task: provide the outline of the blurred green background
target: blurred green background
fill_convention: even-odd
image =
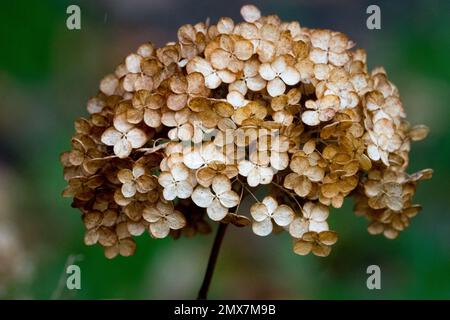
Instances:
[[[99,80],[141,43],[150,40],[158,45],[175,39],[178,25],[203,21],[208,17],[214,22],[222,15],[239,19],[239,9],[244,2],[233,0],[219,2],[203,0],[48,1],[3,1],[0,5],[0,207],[0,298],[117,299],[195,298],[200,285],[214,235],[176,240],[153,240],[145,234],[138,239],[138,250],[134,257],[106,260],[100,247],[86,247],[83,243],[83,228],[78,211],[70,208],[70,200],[59,197],[65,185],[58,154],[69,148],[75,118],[86,114],[85,105],[88,98],[96,93]],[[429,167],[435,170],[433,179],[420,184],[415,200],[425,208],[395,242],[366,233],[366,221],[353,215],[351,201],[347,200],[343,209],[333,211],[331,225],[341,235],[329,258],[301,257],[293,254],[288,234],[263,238],[255,236],[247,229],[228,228],[209,294],[211,298],[342,299],[450,299],[450,125],[450,1],[440,1],[280,1],[253,1],[265,14],[276,13],[285,20],[299,20],[303,26],[329,28],[344,32],[368,51],[369,67],[384,65],[390,78],[399,87],[410,123],[424,123],[432,129],[428,139],[414,144],[411,154],[410,172]],[[65,290],[65,264],[70,256],[82,269],[82,290]],[[71,31],[66,28],[66,7],[71,4],[79,4],[82,15],[82,30]],[[381,8],[382,30],[366,29],[366,7],[377,3]],[[366,268],[373,264],[379,265],[382,273],[382,290],[368,290]]]

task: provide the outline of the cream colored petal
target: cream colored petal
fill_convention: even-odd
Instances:
[[[124,196],[128,198],[133,197],[136,193],[136,187],[134,182],[127,182],[129,183],[124,183],[121,188],[121,191]]]
[[[123,133],[125,133],[131,129],[133,128],[133,124],[129,123],[127,119],[127,115],[126,112],[122,112],[114,117],[113,122],[114,127],[119,131]]]
[[[252,55],[254,50],[253,51],[253,46],[251,42],[247,40],[240,40],[235,42],[235,44],[234,53],[237,58],[244,61],[249,59]]]
[[[227,208],[231,208],[234,207],[238,205],[240,200],[239,195],[235,192],[231,190],[227,191],[226,191],[220,194],[219,199],[222,205]]]
[[[177,181],[182,181],[187,179],[189,175],[189,169],[182,163],[176,163],[172,166],[171,171],[171,173],[174,180]]]
[[[327,231],[329,230],[328,223],[325,221],[319,222],[311,220],[309,224],[309,230],[307,231],[313,231],[319,233],[323,231]]]
[[[212,184],[212,188],[215,194],[219,195],[223,193],[224,192],[231,190],[231,183],[229,179],[224,175],[216,175],[218,176],[214,177]]]
[[[372,145],[369,145],[367,149],[367,153],[370,159],[374,160],[375,161],[379,160],[381,156],[380,157],[380,153],[378,149],[375,145],[371,144]]]
[[[175,112],[165,112],[162,114],[161,121],[163,125],[170,127],[177,127],[178,125],[178,124],[175,117]]]
[[[205,163],[204,159],[203,158],[198,150],[195,150],[184,154],[183,157],[183,161],[188,168],[193,169],[197,169],[204,165]]]
[[[169,201],[174,200],[177,196],[177,188],[175,183],[174,183],[165,187],[163,191],[163,195],[164,199],[168,200]]]
[[[186,224],[186,220],[184,216],[181,212],[175,210],[174,212],[166,217],[167,221],[169,225],[170,229],[177,230],[183,228]]]
[[[242,107],[246,104],[244,96],[240,92],[236,91],[232,91],[227,94],[227,102],[232,105],[235,109]]]
[[[246,83],[248,88],[249,89],[256,92],[262,90],[266,87],[266,81],[260,76],[258,75],[247,79]]]
[[[300,217],[298,217],[293,220],[289,226],[289,233],[295,238],[302,238],[303,234],[309,231],[309,224],[307,220]]]
[[[261,221],[254,221],[252,225],[252,229],[255,234],[261,236],[265,236],[269,235],[272,231],[273,230],[273,226],[272,222],[270,218],[268,218]]]
[[[317,64],[325,64],[328,62],[327,53],[326,51],[317,48],[313,48],[310,52],[309,57],[311,61]]]
[[[131,153],[132,149],[132,147],[130,143],[126,138],[121,138],[114,146],[114,154],[120,158],[124,158],[128,157]]]
[[[205,86],[210,89],[216,89],[220,85],[222,81],[220,77],[215,73],[212,73],[206,76],[205,77]]]
[[[170,231],[170,228],[168,223],[167,220],[163,219],[160,219],[159,221],[150,224],[149,229],[152,235],[156,238],[163,238],[167,237]]]
[[[159,112],[155,110],[150,109],[146,109],[144,113],[144,123],[148,125],[149,127],[156,128],[160,126],[161,124],[161,116]]]
[[[330,211],[327,207],[322,204],[318,203],[311,208],[311,214],[310,218],[315,221],[320,222],[325,221],[328,217],[328,215]]]
[[[182,141],[190,141],[192,138],[194,134],[194,130],[193,126],[189,123],[186,123],[178,128],[177,135],[178,139],[179,139]]]
[[[182,109],[186,106],[188,98],[187,94],[172,94],[168,96],[167,101],[166,103],[168,108],[175,111],[178,111]]]
[[[148,139],[145,133],[141,130],[137,128],[135,128],[126,133],[127,140],[131,143],[132,148],[139,148],[143,146],[147,141]]]
[[[186,199],[190,197],[193,191],[193,188],[191,184],[187,181],[181,181],[176,183],[176,189],[177,197],[180,199]]]
[[[279,78],[278,77],[268,82],[267,86],[267,90],[270,95],[270,96],[275,97],[281,95],[285,92],[286,88],[286,86],[284,82]]]
[[[258,186],[261,182],[261,177],[258,169],[256,168],[252,168],[249,173],[247,177],[247,182],[250,187],[254,187]]]
[[[124,238],[126,239],[122,239],[119,243],[119,251],[120,255],[126,257],[131,256],[135,253],[136,247],[136,243],[130,238]]]
[[[205,208],[209,207],[211,204],[214,198],[214,196],[210,189],[211,188],[206,188],[201,186],[197,186],[193,192],[191,196],[193,202],[200,207]]]
[[[217,72],[217,73],[221,80],[222,81],[225,83],[229,83],[228,84],[233,82],[236,80],[236,76],[234,73],[227,70],[221,70]]]
[[[294,211],[288,206],[283,204],[278,207],[277,207],[272,216],[276,224],[280,226],[287,226],[293,221],[294,217]]]
[[[323,168],[321,168],[317,166],[313,167],[309,167],[304,173],[311,181],[316,182],[322,181],[323,178],[325,173]]]
[[[140,55],[132,53],[133,54],[128,55],[126,59],[125,58],[125,63],[127,70],[131,73],[140,73],[141,71],[141,66],[140,66],[143,59]]]
[[[261,13],[259,9],[256,6],[252,5],[244,5],[241,9],[240,11],[241,15],[246,22],[248,22],[252,23],[260,19],[261,15]]]
[[[261,77],[265,80],[273,80],[276,76],[276,72],[274,71],[269,63],[264,63],[259,66],[259,73]]]
[[[286,169],[289,165],[289,157],[287,153],[286,152],[282,152],[282,153],[272,151],[270,157],[270,162],[272,167],[277,170],[282,170]]]
[[[171,173],[167,172],[163,172],[159,175],[158,180],[159,184],[164,187],[166,187],[174,183],[174,179]]]
[[[231,58],[231,54],[228,52],[222,49],[218,48],[212,52],[210,59],[211,59],[211,63],[213,67],[219,70],[225,69],[230,64]]]
[[[143,234],[146,228],[145,229],[145,225],[140,222],[135,222],[131,221],[127,223],[127,229],[130,234],[131,235],[135,236],[139,236]]]
[[[277,201],[274,197],[270,196],[266,196],[263,200],[262,203],[266,206],[268,215],[272,215],[274,213],[278,206],[278,202]]]
[[[300,81],[300,74],[295,68],[291,67],[287,67],[285,71],[280,75],[281,79],[288,85],[292,86],[296,84]]]
[[[212,202],[207,208],[207,213],[210,219],[214,221],[219,221],[223,219],[227,215],[228,211],[228,209],[222,206],[219,200],[220,199],[215,198]]]
[[[106,145],[111,146],[115,145],[118,141],[122,138],[123,134],[115,129],[116,128],[112,127],[104,131],[101,137],[101,141]]]
[[[147,207],[143,210],[142,217],[147,221],[153,223],[161,219],[161,214],[156,208],[152,207]]]
[[[302,118],[303,123],[304,123],[310,126],[315,126],[319,124],[320,123],[318,111],[313,111],[309,110],[304,112],[303,111]]]
[[[252,205],[250,209],[250,212],[252,216],[255,221],[260,222],[269,217],[269,213],[266,205],[262,203],[256,203]]]
[[[202,58],[197,56],[192,59],[186,66],[188,73],[198,72],[202,74],[202,75],[206,77],[210,75],[213,71],[212,67],[208,61]]]
[[[243,176],[247,177],[251,171],[254,167],[254,166],[251,162],[247,160],[244,160],[240,162],[238,166],[239,174]]]
[[[262,184],[268,184],[272,182],[274,173],[271,167],[261,167],[259,168],[260,182]]]

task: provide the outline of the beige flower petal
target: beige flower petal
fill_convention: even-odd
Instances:
[[[171,171],[171,173],[174,180],[177,181],[182,181],[187,179],[189,175],[189,169],[182,163],[176,163],[172,166]]]
[[[215,73],[211,73],[211,74],[205,76],[205,86],[210,89],[216,89],[221,84],[222,80],[219,76],[219,75]]]
[[[228,213],[228,209],[222,206],[219,200],[220,199],[215,198],[212,202],[207,208],[207,213],[210,219],[214,221],[219,221],[226,217],[227,213]]]
[[[286,88],[286,86],[284,82],[279,78],[276,78],[272,80],[267,84],[267,90],[270,95],[270,96],[275,97],[281,95],[285,92]]]
[[[278,206],[278,202],[277,201],[274,197],[270,196],[267,196],[263,199],[262,204],[264,204],[266,206],[268,215],[270,215],[270,216],[274,213]]]
[[[254,221],[252,225],[252,229],[255,234],[261,236],[265,236],[269,235],[272,231],[273,230],[273,226],[272,222],[270,218],[268,218],[261,221]]]
[[[220,202],[223,206],[227,208],[231,208],[236,206],[238,205],[240,200],[239,195],[235,192],[231,190],[227,191],[226,191],[220,194],[219,198]]]
[[[186,220],[184,216],[181,212],[175,210],[174,212],[166,217],[167,221],[169,225],[170,229],[177,230],[183,228],[186,224]]]
[[[266,82],[261,76],[257,75],[255,76],[250,78],[246,80],[246,84],[248,88],[249,89],[256,92],[259,91],[263,90],[266,86]]]
[[[328,223],[325,221],[319,222],[312,220],[309,223],[309,230],[307,231],[313,231],[319,233],[323,231],[328,231],[329,229]]]
[[[121,138],[114,146],[114,154],[120,158],[126,158],[130,155],[132,150],[132,146],[130,142],[125,138]]]
[[[252,168],[249,173],[247,177],[247,182],[250,187],[254,187],[258,186],[261,182],[261,176],[259,170],[256,168]]]
[[[167,237],[170,231],[170,228],[168,223],[166,219],[161,219],[151,224],[150,223],[149,229],[150,233],[156,238],[163,238]]]
[[[140,55],[136,54],[133,53],[133,54],[128,55],[126,59],[125,58],[125,63],[127,70],[131,73],[139,73],[141,72],[141,68],[140,66],[143,59],[142,58]]]
[[[136,243],[130,238],[124,238],[126,239],[122,239],[119,244],[119,251],[120,255],[126,257],[131,256],[135,253],[136,247]]]
[[[273,179],[274,173],[271,167],[260,167],[259,169],[260,183],[263,184],[267,184],[271,183]]]
[[[284,205],[280,205],[274,212],[272,216],[276,224],[280,226],[287,226],[293,221],[294,217],[294,211],[289,206],[282,204]]]
[[[187,181],[181,181],[176,183],[176,193],[178,198],[182,199],[186,199],[190,197],[193,191],[193,186]]]
[[[251,171],[254,167],[254,166],[251,162],[247,160],[244,160],[240,162],[238,166],[239,174],[243,176],[247,177]]]
[[[307,220],[300,217],[297,217],[290,223],[289,228],[289,233],[295,238],[302,238],[303,234],[309,231],[309,224]]]
[[[310,126],[315,126],[319,124],[320,123],[319,116],[318,112],[316,111],[306,110],[308,111],[303,112],[302,117],[302,122]]]
[[[240,12],[244,20],[247,22],[253,23],[261,18],[261,13],[259,9],[256,6],[252,5],[245,5],[241,8]]]
[[[214,177],[212,184],[212,188],[214,192],[216,195],[220,195],[225,192],[231,190],[231,183],[229,179],[224,175],[216,175],[218,176]]]
[[[206,188],[201,186],[197,186],[193,192],[191,196],[193,202],[200,207],[205,208],[209,207],[214,199],[215,198],[213,194],[210,189],[211,188]]]
[[[165,187],[163,191],[163,198],[169,201],[173,200],[177,197],[177,193],[178,193],[176,182]]]
[[[124,196],[128,198],[133,197],[136,193],[136,187],[134,182],[127,182],[129,183],[124,183],[121,188],[121,191]]]
[[[212,52],[211,57],[210,56],[212,66],[217,69],[220,70],[227,68],[229,66],[231,59],[231,54],[228,52],[222,49],[218,48]]]
[[[244,61],[249,59],[252,55],[254,50],[253,51],[253,46],[251,42],[247,40],[240,40],[235,42],[234,47],[235,45],[234,52],[235,56],[239,59]]]
[[[250,212],[252,216],[255,221],[260,222],[269,217],[269,213],[267,209],[267,206],[262,203],[254,203],[250,209]]]
[[[281,79],[288,85],[292,86],[296,84],[300,81],[300,74],[295,68],[291,67],[287,67],[285,71],[280,75]]]
[[[275,71],[274,71],[269,63],[264,63],[259,66],[259,73],[261,77],[265,80],[270,80],[268,81],[275,79],[275,78],[277,75]]]
[[[106,130],[103,133],[101,137],[101,141],[106,145],[111,146],[115,145],[118,141],[122,138],[123,134],[115,129],[114,127],[111,127]]]
[[[139,148],[143,146],[147,141],[148,138],[147,137],[145,133],[141,130],[137,128],[135,128],[126,133],[127,140],[131,143],[132,148]]]

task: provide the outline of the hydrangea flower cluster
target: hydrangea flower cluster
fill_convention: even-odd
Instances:
[[[211,231],[207,220],[251,227],[255,235],[266,236],[273,232],[287,231],[293,238],[294,253],[327,256],[337,239],[337,233],[331,230],[327,221],[331,207],[340,208],[346,196],[354,196],[357,214],[365,216],[369,221],[368,232],[394,239],[421,207],[411,201],[418,181],[432,176],[430,168],[413,174],[406,174],[410,142],[425,138],[429,129],[422,125],[412,126],[407,122],[397,88],[389,81],[383,68],[368,70],[364,49],[353,49],[354,44],[344,33],[301,27],[298,22],[283,22],[276,15],[263,16],[255,6],[247,5],[240,9],[244,22],[235,23],[231,18],[221,18],[216,25],[205,23],[182,26],[178,31],[178,42],[171,42],[158,49],[151,43],[144,43],[111,73],[101,80],[98,94],[87,102],[89,117],[76,119],[71,151],[63,153],[64,177],[69,183],[62,195],[73,198],[73,207],[80,209],[86,230],[85,241],[86,245],[101,244],[108,258],[133,255],[136,247],[133,238],[147,232],[154,238],[190,236]],[[248,213],[239,206],[246,197],[253,202]]]

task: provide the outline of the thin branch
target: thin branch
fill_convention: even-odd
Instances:
[[[228,224],[223,223],[219,223],[219,225],[214,241],[211,251],[207,267],[201,288],[200,289],[196,300],[203,300],[207,299],[207,296],[209,288],[214,271],[215,266],[219,252],[225,233]]]

